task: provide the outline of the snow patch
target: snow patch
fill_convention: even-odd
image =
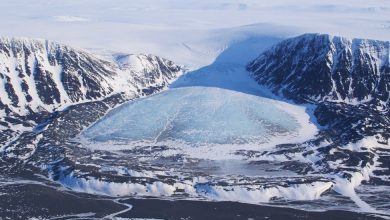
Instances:
[[[248,187],[238,186],[229,187],[217,186],[201,185],[197,186],[197,192],[203,194],[207,197],[214,200],[231,201],[236,201],[254,203],[263,203],[270,202],[271,199],[278,198],[282,198],[290,200],[312,200],[319,199],[321,195],[332,187],[333,183],[329,182],[314,182],[309,184],[300,184],[292,185],[287,187],[279,186],[264,188],[266,187],[246,186]]]
[[[175,192],[175,187],[171,185],[165,183],[159,182],[155,182],[148,184],[144,185],[137,183],[126,183],[108,182],[101,180],[96,179],[92,179],[79,178],[72,175],[69,175],[59,180],[64,186],[76,191],[89,193],[96,194],[100,194],[112,196],[127,196],[131,195],[154,196],[170,196]]]

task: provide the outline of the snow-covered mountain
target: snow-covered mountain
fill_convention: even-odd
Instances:
[[[26,159],[33,155],[39,142],[40,138],[44,136],[52,140],[56,137],[61,139],[69,138],[78,133],[81,129],[105,114],[111,108],[128,100],[157,92],[165,88],[183,72],[181,67],[168,60],[152,55],[136,55],[126,54],[116,55],[110,59],[105,60],[86,51],[75,49],[68,46],[46,40],[19,39],[13,38],[0,38],[0,133],[0,149],[1,159],[13,158]],[[50,123],[56,123],[56,120],[64,120],[65,117],[71,117],[62,125],[69,126],[65,134],[58,131],[43,135],[38,135],[41,130]]]
[[[258,58],[248,65],[248,69],[259,83],[264,84],[272,88],[274,92],[299,101],[317,102],[322,101],[329,100],[355,104],[376,100],[379,105],[388,105],[390,96],[390,70],[389,53],[390,43],[388,42],[374,40],[352,39],[321,34],[306,34],[295,38],[288,39],[278,44],[261,54]]]
[[[1,89],[1,99],[0,106],[21,114],[25,114],[29,111],[38,111],[42,109],[50,111],[63,105],[90,100],[97,100],[116,92],[123,92],[136,91],[136,89],[150,85],[164,84],[169,80],[175,78],[181,69],[169,61],[158,57],[143,55],[138,56],[132,55],[122,55],[120,59],[120,65],[100,59],[89,53],[81,50],[77,50],[67,46],[45,40],[14,39],[0,38],[0,76],[2,80]],[[146,82],[140,82],[142,78]]]
[[[17,39],[13,38],[0,38],[0,122],[3,127],[10,123],[9,117],[17,118],[45,113],[47,114],[73,104],[99,100],[119,93],[129,97],[136,95],[140,95],[144,92],[149,93],[151,88],[161,88],[167,85],[181,73],[181,68],[170,61],[151,55],[123,55],[116,57],[112,61],[99,58],[88,52],[72,48],[68,46],[46,40]],[[32,124],[38,123],[43,117],[28,117]]]
[[[333,190],[345,196],[349,197],[363,210],[369,212],[376,212],[375,208],[371,207],[372,201],[361,199],[354,189],[363,184],[368,188],[377,185],[385,186],[389,184],[388,152],[390,140],[389,99],[390,85],[389,42],[372,40],[352,39],[321,34],[307,34],[282,41],[264,52],[247,66],[247,69],[258,83],[269,88],[276,94],[299,103],[310,103],[313,108],[313,118],[321,126],[321,130],[315,138],[300,145],[304,147],[294,152],[294,148],[289,147],[279,152],[267,153],[270,157],[282,153],[291,161],[309,161],[313,170],[307,173],[325,173],[332,176]]]

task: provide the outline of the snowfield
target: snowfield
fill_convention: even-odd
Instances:
[[[82,48],[89,48],[104,54],[115,52],[134,53],[148,53],[161,56],[192,68],[196,68],[209,64],[225,49],[234,42],[265,35],[272,36],[286,37],[311,32],[316,32],[348,37],[368,38],[382,40],[388,40],[390,35],[390,22],[388,16],[390,12],[388,0],[346,0],[342,1],[332,0],[322,0],[318,1],[302,0],[295,1],[283,0],[266,1],[250,0],[216,0],[212,1],[200,0],[183,1],[179,0],[134,0],[130,1],[124,0],[85,0],[81,1],[73,0],[59,0],[55,1],[41,0],[32,0],[27,3],[22,0],[3,0],[1,4],[2,12],[0,16],[0,36],[43,38]]]

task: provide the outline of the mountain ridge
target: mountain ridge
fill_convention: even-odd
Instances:
[[[171,61],[152,55],[122,55],[131,58],[136,61],[121,67],[114,58],[111,60],[100,58],[87,51],[76,49],[66,45],[42,39],[14,38],[0,37],[0,130],[3,134],[0,138],[1,149],[5,149],[14,144],[15,140],[21,140],[24,135],[28,135],[33,131],[38,131],[46,124],[68,111],[91,105],[99,105],[99,110],[84,123],[75,121],[72,125],[77,127],[88,124],[95,117],[99,116],[109,109],[127,100],[154,93],[163,89],[183,73],[182,67],[175,64]]]
[[[2,94],[8,94],[1,97],[0,106],[5,106],[15,111],[25,108],[28,104],[32,111],[40,107],[46,108],[51,110],[64,104],[75,103],[85,100],[97,100],[115,92],[121,92],[114,88],[119,75],[130,81],[137,71],[128,71],[121,69],[123,73],[119,73],[120,69],[116,63],[100,59],[87,52],[75,49],[65,45],[45,40],[31,40],[24,38],[20,39],[14,38],[0,38],[0,77],[3,81]],[[167,79],[172,79],[174,74],[180,71],[180,67],[167,60],[150,55],[140,55],[139,57],[146,63],[141,65],[145,68],[137,72],[156,71],[153,65],[158,65],[157,68],[162,68],[167,74]],[[128,90],[123,92],[136,91],[138,87],[132,82],[128,82]],[[156,77],[156,74],[150,74],[149,77]],[[149,80],[149,84],[154,83]]]
[[[350,104],[356,104],[374,101],[377,105],[388,106],[390,98],[390,69],[389,54],[390,43],[386,41],[347,38],[334,36],[326,34],[305,34],[300,36],[288,39],[283,41],[264,52],[247,66],[247,69],[258,83],[263,84],[271,88],[274,93],[280,94],[299,102],[312,102],[317,103],[321,101],[333,101],[344,102]]]

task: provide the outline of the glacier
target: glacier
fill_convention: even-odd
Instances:
[[[194,86],[192,87],[173,88],[159,94],[129,102],[113,110],[102,119],[83,131],[79,139],[89,147],[95,149],[102,149],[121,150],[141,146],[167,145],[181,150],[187,148],[186,154],[196,154],[202,152],[209,154],[213,148],[219,153],[232,153],[240,149],[260,149],[270,147],[280,143],[306,138],[316,132],[316,126],[310,123],[309,118],[300,107],[263,97],[221,88]],[[305,114],[306,118],[301,117]],[[204,154],[200,156],[204,158]]]

